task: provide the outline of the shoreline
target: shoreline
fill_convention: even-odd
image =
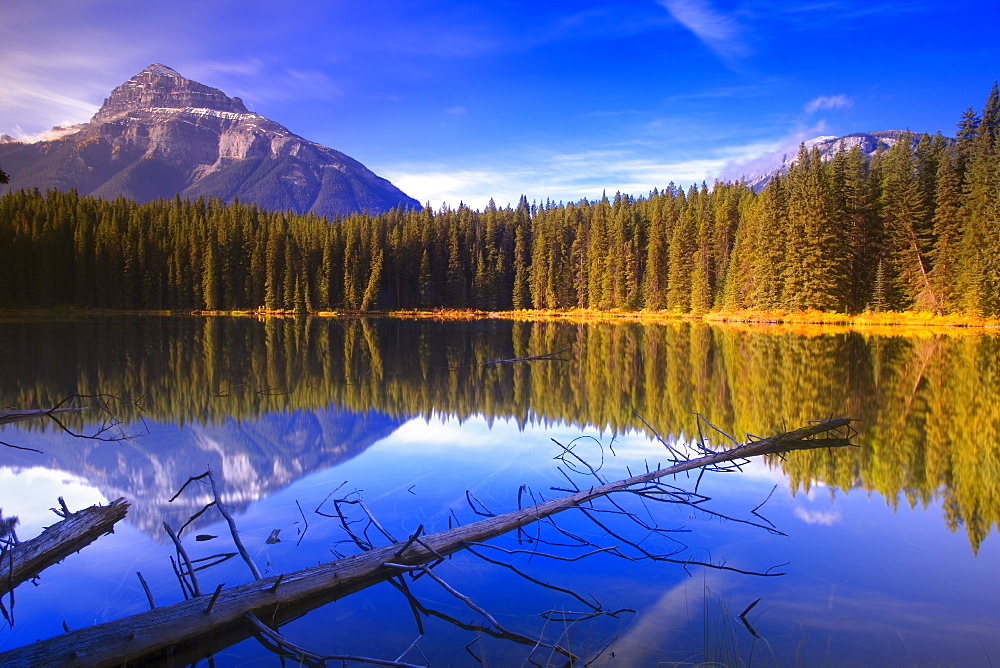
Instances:
[[[654,324],[688,322],[702,322],[719,325],[785,328],[789,326],[828,327],[863,330],[891,328],[912,329],[985,330],[1000,329],[1000,318],[951,315],[936,315],[925,312],[895,312],[865,313],[854,315],[816,311],[720,311],[697,314],[672,311],[602,311],[589,309],[541,310],[536,309],[501,311],[466,309],[421,309],[386,311],[366,311],[326,310],[302,312],[286,310],[139,310],[87,309],[72,307],[40,307],[25,309],[0,309],[0,322],[9,318],[46,315],[60,317],[103,315],[175,315],[248,317],[269,318],[275,317],[288,318],[308,316],[327,318],[350,317],[385,317],[403,319],[458,320],[503,319],[522,321],[619,322]]]

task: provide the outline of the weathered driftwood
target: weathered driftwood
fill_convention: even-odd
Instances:
[[[77,412],[85,409],[82,407],[63,407],[65,408],[43,409],[13,410],[0,411],[0,425],[26,420],[48,417],[57,414],[69,412]]]
[[[299,571],[257,580],[222,591],[140,613],[121,619],[74,631],[0,654],[0,664],[5,666],[64,665],[115,665],[140,661],[154,653],[190,642],[196,642],[208,634],[224,632],[243,619],[248,611],[266,619],[276,610],[302,603],[316,597],[333,600],[398,575],[401,569],[388,565],[412,566],[426,563],[460,550],[468,544],[482,542],[600,497],[673,474],[729,461],[796,450],[847,444],[847,439],[809,439],[816,435],[849,426],[851,418],[839,418],[812,424],[794,431],[676,464],[672,466],[549,500],[536,505],[462,526],[382,547]]]
[[[129,505],[122,497],[105,506],[96,505],[67,515],[64,519],[49,527],[36,537],[13,546],[4,552],[0,564],[0,595],[5,594],[23,582],[36,576],[43,570],[88,545],[101,536],[113,532],[113,525],[125,517]]]

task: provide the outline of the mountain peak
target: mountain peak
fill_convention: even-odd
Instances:
[[[33,143],[12,142],[0,134],[0,162],[11,175],[11,188],[76,189],[79,194],[112,199],[120,196],[143,202],[160,198],[218,198],[226,202],[253,202],[264,209],[333,216],[365,211],[375,214],[397,207],[420,208],[420,204],[349,156],[301,137],[272,120],[248,111],[239,97],[229,97],[221,90],[190,80],[163,63],[153,63],[114,89],[90,123],[52,130],[47,138]]]
[[[160,63],[152,63],[140,72],[137,76],[141,76],[145,74],[149,74],[157,76],[168,76],[180,79],[184,78],[174,69]]]
[[[91,122],[108,122],[132,112],[157,108],[170,108],[174,109],[199,108],[236,113],[249,113],[239,97],[231,98],[220,90],[185,78],[175,70],[160,63],[153,63],[124,83],[115,88],[94,117]]]

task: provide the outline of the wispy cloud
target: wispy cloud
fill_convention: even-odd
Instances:
[[[784,24],[794,30],[809,31],[826,31],[841,26],[848,26],[863,30],[867,24],[865,20],[874,17],[889,23],[895,18],[905,14],[923,13],[928,10],[919,3],[907,2],[892,3],[888,2],[859,2],[855,0],[823,0],[815,2],[793,3],[786,0],[757,0],[743,8],[744,14],[749,20],[755,23],[759,21],[773,21]]]
[[[738,24],[730,17],[715,10],[707,0],[660,0],[660,4],[668,10],[673,18],[689,30],[704,43],[726,61],[733,61],[746,57],[751,52]]]
[[[71,77],[56,79],[58,75],[36,74],[36,69],[13,62],[0,77],[0,88],[4,92],[0,97],[0,118],[3,124],[0,131],[28,141],[36,140],[28,136],[43,132],[56,125],[70,125],[87,121],[98,109],[103,96],[107,94],[88,82],[74,82]],[[60,83],[53,84],[54,79]]]
[[[68,121],[61,125],[55,125],[51,129],[32,134],[26,133],[19,125],[15,125],[13,129],[14,134],[12,136],[20,142],[25,143],[32,143],[55,140],[76,132],[83,128],[85,124],[70,124]]]
[[[803,109],[809,114],[813,114],[820,110],[828,109],[849,108],[853,106],[853,100],[844,94],[836,94],[838,95],[820,96],[808,102]]]
[[[834,511],[811,511],[800,506],[795,508],[794,512],[795,516],[808,524],[826,526],[831,526],[841,521],[841,513]]]
[[[547,199],[566,202],[599,198],[605,191],[610,195],[617,191],[635,196],[645,196],[654,188],[661,189],[671,182],[683,187],[705,181],[710,183],[732,163],[747,160],[775,149],[773,144],[748,144],[720,149],[703,158],[660,160],[646,156],[641,149],[613,148],[576,152],[538,152],[519,159],[492,155],[487,159],[466,158],[460,163],[402,163],[377,166],[374,170],[387,178],[409,195],[438,209],[443,202],[454,208],[461,201],[475,209],[483,209],[491,197],[499,207],[515,204],[521,195],[541,202]]]
[[[826,121],[821,120],[810,125],[800,124],[793,128],[782,137],[772,142],[763,142],[745,146],[743,152],[734,151],[724,167],[717,172],[719,178],[725,180],[737,180],[743,177],[752,178],[776,168],[794,157],[799,145],[804,142],[808,145],[823,134],[827,129]]]

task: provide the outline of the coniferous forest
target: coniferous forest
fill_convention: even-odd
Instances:
[[[338,219],[264,211],[251,204],[213,200],[136,202],[83,198],[72,192],[13,191],[0,200],[0,307],[72,306],[123,309],[362,311],[418,308],[660,310],[697,313],[725,309],[859,311],[913,310],[974,315],[1000,314],[1000,101],[995,83],[980,113],[971,108],[962,115],[955,140],[925,134],[914,143],[908,133],[869,160],[859,149],[841,151],[828,161],[801,146],[796,163],[757,194],[741,181],[681,189],[671,185],[638,199],[625,195],[573,203],[530,203],[523,196],[516,207],[454,208],[391,211],[377,216],[358,214]]]

